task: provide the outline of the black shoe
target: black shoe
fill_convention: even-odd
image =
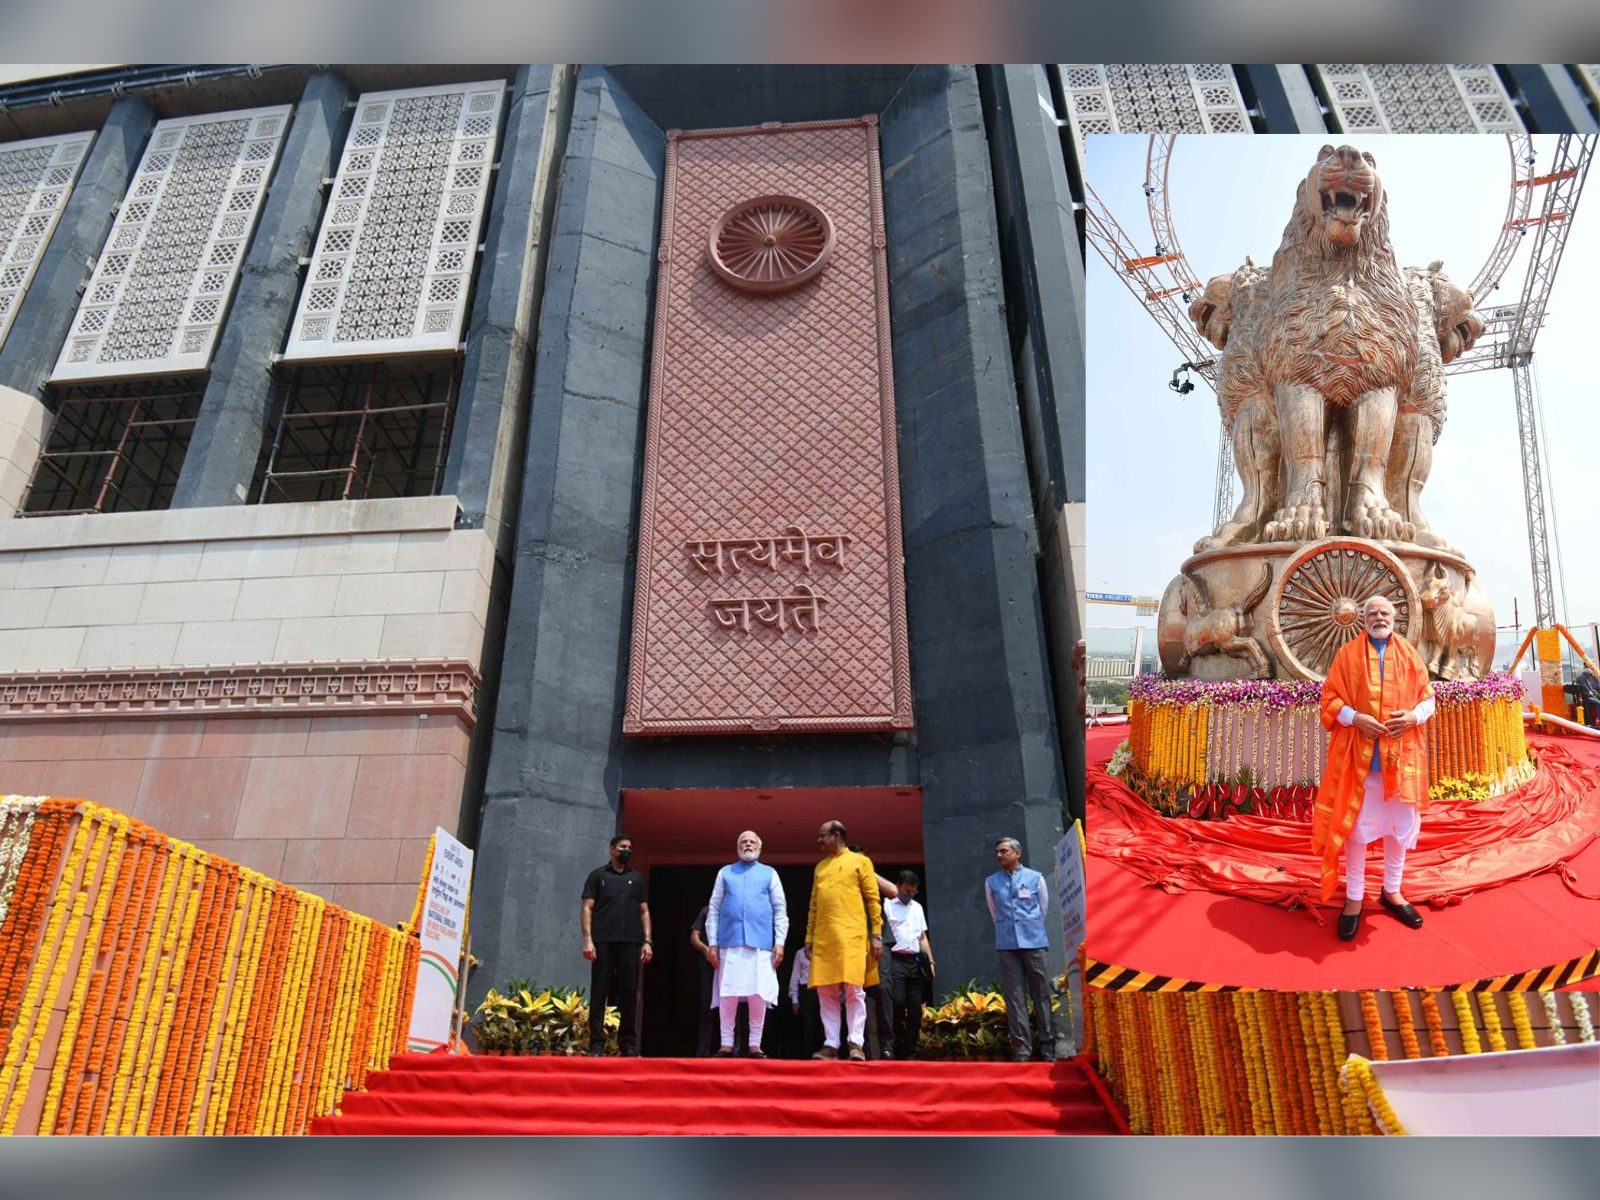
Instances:
[[[1361,918],[1360,910],[1354,913],[1346,914],[1341,912],[1337,925],[1337,934],[1340,940],[1348,942],[1354,939],[1359,929]]]
[[[1380,894],[1380,905],[1403,924],[1412,929],[1422,928],[1423,918],[1410,903],[1395,904],[1389,900],[1386,894]]]
[[[640,1052],[637,1048],[630,1047],[620,1050],[621,1057],[640,1057]]]
[[[591,1045],[586,1051],[586,1055],[590,1057],[603,1057],[605,1052],[602,1046]]]

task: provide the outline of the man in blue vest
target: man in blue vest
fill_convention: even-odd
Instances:
[[[1014,1061],[1030,1061],[1033,1056],[1027,1006],[1030,995],[1033,1003],[1033,1030],[1037,1033],[1041,1058],[1052,1062],[1056,1056],[1050,1001],[1050,983],[1046,967],[1047,939],[1045,921],[1048,899],[1045,881],[1041,873],[1021,865],[1021,845],[1015,838],[999,838],[994,851],[1000,868],[985,881],[986,902],[995,928],[995,939]]]
[[[783,960],[788,921],[784,891],[776,871],[759,862],[762,840],[752,831],[744,831],[737,839],[738,860],[719,871],[710,900],[706,929],[710,961],[716,970],[711,1004],[720,1009],[721,1041],[718,1057],[732,1056],[739,1003],[747,1003],[750,1057],[763,1059],[762,1036],[767,1008],[778,1003],[777,969]]]

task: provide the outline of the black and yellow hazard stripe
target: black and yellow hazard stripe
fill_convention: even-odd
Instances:
[[[1442,989],[1499,992],[1528,991],[1549,991],[1587,980],[1600,974],[1600,948],[1564,963],[1516,974],[1482,979]]]
[[[1491,992],[1506,991],[1549,991],[1600,976],[1600,948],[1566,962],[1517,974],[1481,979],[1443,986],[1437,990]],[[1109,991],[1145,992],[1220,992],[1264,990],[1256,987],[1199,982],[1130,968],[1088,957],[1084,961],[1084,981],[1088,986]]]
[[[1084,971],[1084,979],[1088,986],[1113,991],[1176,992],[1223,992],[1255,989],[1185,980],[1174,977],[1127,968],[1086,957]]]

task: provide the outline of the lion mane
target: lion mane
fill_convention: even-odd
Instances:
[[[1343,408],[1367,391],[1392,386],[1402,395],[1408,390],[1417,355],[1417,315],[1391,243],[1387,197],[1371,156],[1327,145],[1299,187],[1293,211],[1272,264],[1260,313],[1260,370],[1269,384],[1296,383],[1315,387],[1333,407]],[[1350,208],[1330,209],[1330,198],[1352,196],[1364,217],[1352,241],[1338,238],[1339,215]]]

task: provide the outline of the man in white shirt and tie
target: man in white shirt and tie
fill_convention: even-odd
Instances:
[[[902,1060],[914,1057],[920,1033],[923,1004],[929,999],[934,971],[933,955],[928,935],[928,926],[922,907],[915,899],[920,881],[915,872],[906,869],[898,875],[898,898],[883,900],[886,926],[893,932],[893,944],[887,981],[894,1011],[893,1057]]]

